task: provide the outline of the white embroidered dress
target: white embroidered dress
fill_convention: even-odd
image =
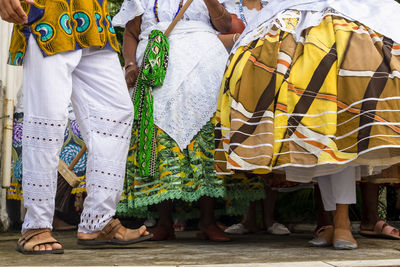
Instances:
[[[223,45],[217,37],[216,32],[211,24],[207,7],[202,0],[193,0],[192,4],[185,13],[183,19],[179,21],[169,37],[170,46],[169,57],[169,63],[163,87],[158,87],[153,89],[154,103],[154,123],[168,134],[179,146],[181,150],[185,149],[193,138],[210,119],[216,111],[217,101],[220,85],[228,55]],[[152,30],[157,29],[165,31],[177,12],[180,0],[158,1],[158,17],[161,22],[157,23],[153,10],[154,6],[154,0],[125,0],[120,11],[113,19],[113,25],[124,27],[127,22],[142,14],[141,31],[136,56],[138,65],[141,63],[144,51],[147,45],[148,37]]]

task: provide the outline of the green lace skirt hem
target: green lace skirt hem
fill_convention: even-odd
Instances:
[[[138,218],[157,218],[158,216],[156,210],[152,210],[151,206],[155,205],[165,200],[173,200],[174,206],[174,212],[173,217],[186,220],[200,217],[200,209],[196,203],[202,196],[212,197],[217,199],[215,214],[217,216],[226,215],[237,216],[246,214],[248,210],[249,202],[260,200],[265,198],[265,193],[264,189],[258,189],[250,191],[247,190],[239,192],[227,192],[224,188],[210,191],[202,190],[197,191],[196,194],[190,194],[179,192],[167,192],[159,198],[151,198],[147,199],[143,198],[138,199],[139,201],[128,200],[126,201],[120,201],[117,206],[117,216],[125,218],[135,217]]]
[[[166,200],[173,200],[177,202],[185,202],[189,206],[204,196],[227,200],[227,203],[241,203],[239,208],[227,206],[226,211],[232,214],[244,214],[243,210],[249,201],[260,199],[264,197],[263,183],[258,180],[233,179],[223,176],[217,176],[214,170],[214,122],[212,118],[198,133],[184,150],[181,150],[173,139],[161,129],[155,126],[156,136],[156,172],[154,177],[140,177],[138,167],[136,150],[137,128],[132,129],[131,147],[128,155],[126,176],[121,200],[117,207],[117,215],[123,217],[152,218],[154,213],[152,206]],[[184,208],[187,217],[197,217],[197,215],[188,215],[199,213],[189,208],[190,212]],[[242,201],[230,201],[237,198]]]

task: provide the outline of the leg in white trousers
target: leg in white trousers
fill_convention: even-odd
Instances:
[[[336,210],[336,204],[356,204],[356,172],[355,167],[348,167],[340,172],[335,174],[324,176],[318,177],[318,183],[321,193],[321,197],[326,211],[332,211]]]
[[[87,187],[87,195],[78,231],[84,233],[90,233],[99,231],[106,225],[115,213],[116,206],[121,196],[125,171],[125,164],[129,146],[131,125],[133,118],[133,109],[116,52],[92,48],[62,53],[47,57],[43,57],[34,39],[30,38],[24,62],[24,115],[23,140],[23,187],[24,201],[27,211],[22,230],[22,234],[30,229],[47,228],[52,229],[57,179],[57,170],[59,155],[64,138],[64,133],[67,121],[67,107],[71,99],[83,138],[88,148],[88,155],[86,179]]]
[[[327,228],[325,229],[321,228],[321,231],[317,233],[317,237],[309,242],[314,246],[327,246],[332,245],[336,249],[354,249],[358,247],[357,243],[351,233],[350,222],[348,214],[348,205],[356,203],[356,167],[348,167],[336,174],[318,177],[318,183],[321,193],[322,202],[326,211],[335,211],[333,223],[333,228]]]

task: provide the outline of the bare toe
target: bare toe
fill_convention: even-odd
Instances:
[[[62,249],[62,245],[59,243],[53,243],[52,246],[52,250],[61,250]]]
[[[54,239],[51,233],[50,229],[32,229],[25,232],[17,243],[19,251],[23,252],[30,251],[41,252],[38,254],[45,253],[52,253],[51,250],[62,250],[62,246]],[[24,240],[28,242],[23,242]]]
[[[146,226],[142,225],[144,226],[142,226],[138,229],[140,236],[145,235],[147,231],[145,230],[147,229]]]

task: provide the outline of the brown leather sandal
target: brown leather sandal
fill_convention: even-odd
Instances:
[[[41,239],[36,240],[32,240],[32,238],[38,235],[48,232],[51,234],[51,230],[49,229],[31,229],[33,230],[29,230],[23,234],[21,238],[17,241],[17,245],[16,250],[24,254],[34,254],[38,255],[47,254],[64,254],[64,249],[46,250],[34,250],[34,247],[42,245],[60,243],[53,237],[48,237]]]
[[[88,246],[111,245],[128,245],[137,243],[145,241],[150,239],[154,236],[152,234],[144,235],[134,239],[130,239],[126,238],[127,228],[124,234],[122,239],[118,239],[115,237],[118,230],[122,225],[118,219],[111,219],[109,223],[101,230],[98,236],[94,239],[78,239],[77,243],[80,245]]]

